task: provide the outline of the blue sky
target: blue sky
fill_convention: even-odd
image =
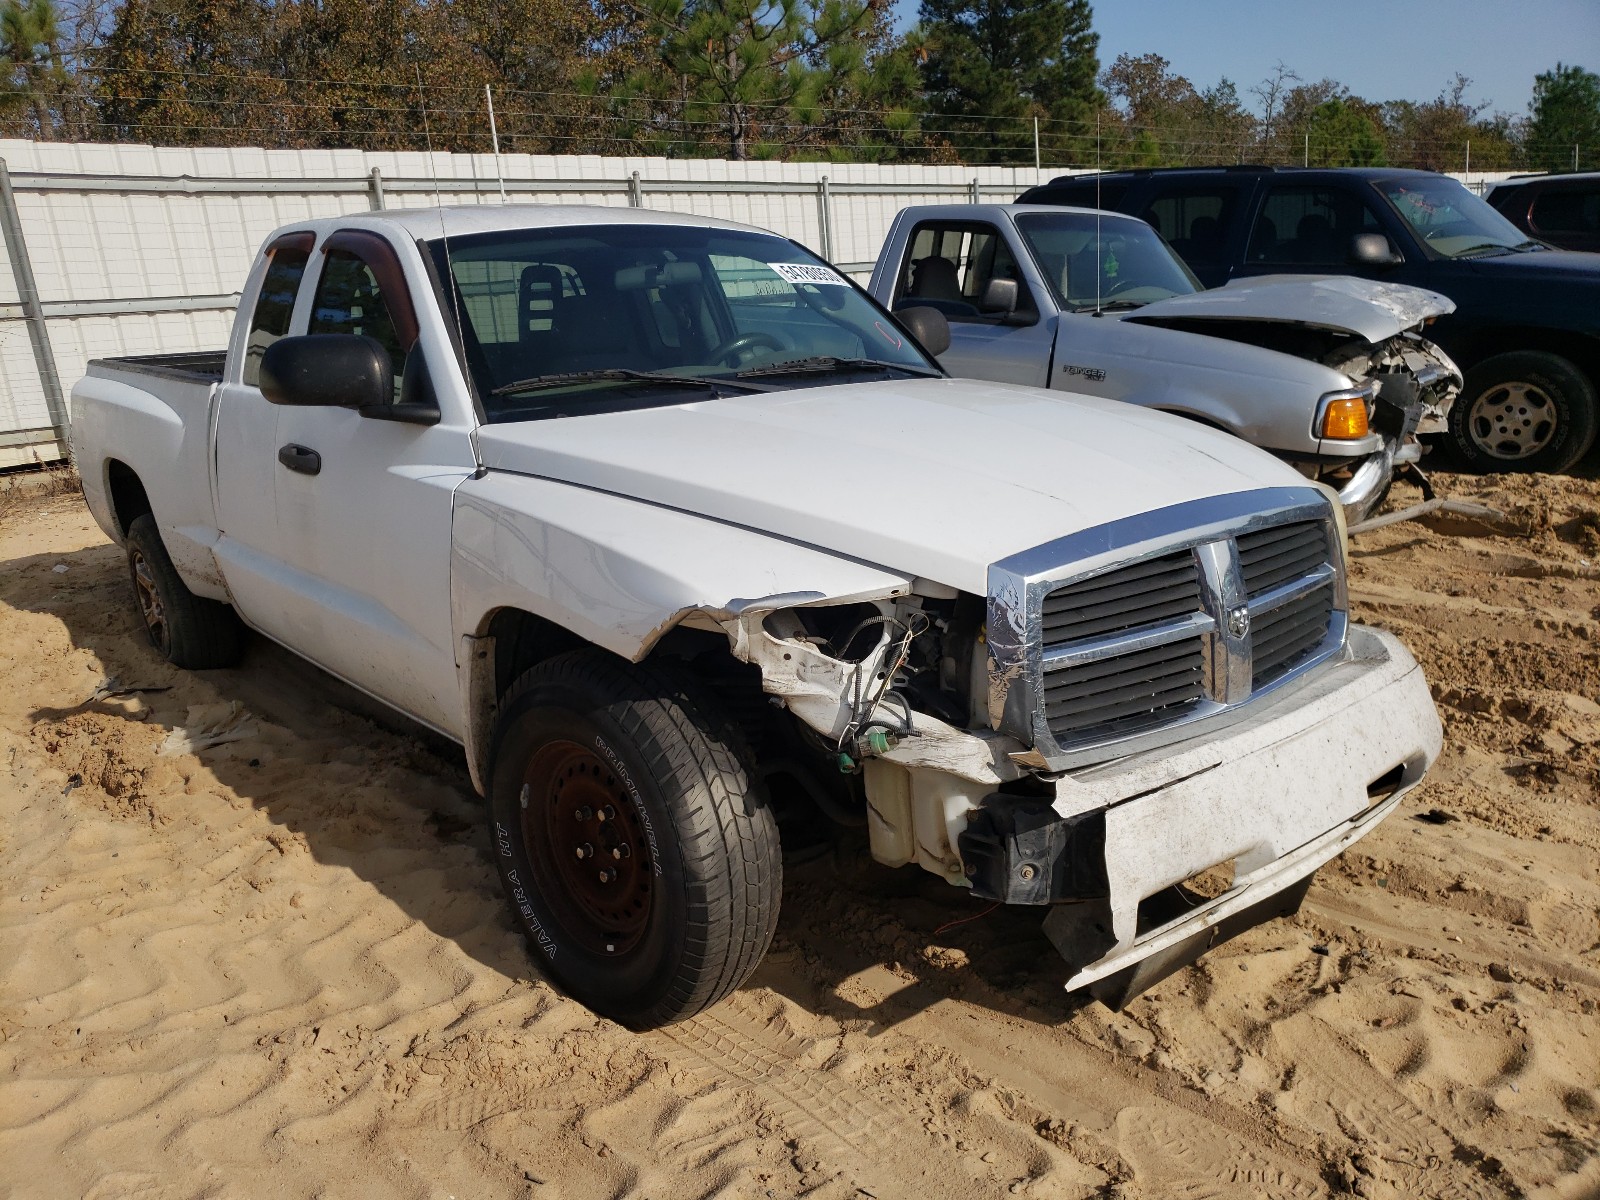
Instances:
[[[1430,100],[1460,71],[1473,81],[1467,99],[1515,114],[1526,113],[1534,75],[1561,61],[1600,71],[1600,0],[1339,0],[1099,0],[1094,5],[1102,70],[1121,53],[1158,53],[1202,90],[1225,75],[1235,82],[1246,105],[1258,107],[1248,90],[1282,61],[1308,82],[1330,76],[1369,100]],[[896,14],[903,26],[915,23],[919,0],[896,0]]]

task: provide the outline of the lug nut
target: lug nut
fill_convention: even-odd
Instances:
[[[585,822],[591,819],[594,815],[591,807],[585,805],[577,808],[574,813],[574,819],[580,822]]]
[[[599,812],[599,819],[603,821],[616,820],[616,809],[611,805],[607,804]]]
[[[629,857],[630,853],[630,847],[626,844],[622,844],[612,849],[611,853],[613,858],[619,860]]]
[[[614,869],[608,868],[602,868],[599,873],[600,882],[604,883],[608,883],[612,881],[617,877],[617,873]]]
[[[576,857],[581,860],[592,857],[595,853],[594,847],[588,843],[584,843],[576,848]]]

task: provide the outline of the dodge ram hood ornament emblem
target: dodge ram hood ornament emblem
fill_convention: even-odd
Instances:
[[[1239,606],[1229,611],[1227,615],[1227,630],[1230,637],[1236,640],[1242,639],[1248,634],[1250,627],[1250,614],[1247,606]]]

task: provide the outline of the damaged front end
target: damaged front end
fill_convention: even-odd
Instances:
[[[1232,317],[1152,316],[1142,313],[1136,318],[1142,323],[1182,329],[1292,355],[1337,370],[1350,385],[1321,396],[1315,408],[1310,433],[1314,454],[1283,454],[1306,477],[1326,484],[1338,492],[1348,523],[1363,521],[1381,504],[1396,473],[1423,458],[1422,436],[1447,432],[1449,411],[1464,384],[1461,370],[1443,350],[1423,336],[1425,323],[1387,333],[1375,341],[1353,329],[1301,320]]]
[[[1074,969],[1068,987],[1093,986],[1102,999],[1118,1004],[1229,934],[1294,907],[1316,867],[1380,821],[1438,753],[1438,723],[1419,671],[1396,642],[1348,624],[1341,522],[1322,489],[1288,487],[1220,496],[1113,522],[1013,556],[990,567],[988,595],[979,597],[918,579],[903,593],[873,599],[748,607],[721,619],[736,658],[759,669],[763,692],[791,718],[817,758],[858,784],[873,857],[890,866],[916,864],[977,896],[1046,910],[1046,932]],[[1197,876],[1226,868],[1225,882],[1203,897],[1191,887]]]

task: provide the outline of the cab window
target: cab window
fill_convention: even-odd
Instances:
[[[1141,216],[1157,230],[1179,256],[1192,265],[1206,266],[1220,264],[1226,261],[1226,236],[1234,216],[1238,192],[1237,187],[1195,187],[1191,185],[1158,190]]]
[[[335,249],[327,252],[315,295],[307,332],[311,334],[347,334],[371,337],[382,345],[390,357],[397,390],[404,365],[404,352],[396,326],[373,271],[360,257],[346,250]]]
[[[247,386],[259,386],[260,362],[265,349],[288,332],[297,295],[309,257],[307,251],[279,246],[270,250],[270,259],[252,315],[245,345],[242,379]]]
[[[1003,319],[1006,313],[985,305],[985,293],[992,280],[1012,280],[1018,284],[1017,312],[1037,312],[1008,243],[993,225],[969,222],[926,223],[915,228],[897,290],[894,307],[928,306],[942,311],[950,321],[993,323]]]
[[[1600,233],[1600,187],[1590,191],[1570,190],[1550,190],[1539,195],[1534,201],[1530,215],[1531,223],[1536,230],[1557,233]]]
[[[1315,186],[1284,186],[1274,188],[1268,195],[1251,236],[1246,258],[1248,262],[1289,265],[1343,266],[1347,261],[1352,239],[1360,233],[1383,233],[1383,228],[1375,213],[1359,196],[1344,190]]]

